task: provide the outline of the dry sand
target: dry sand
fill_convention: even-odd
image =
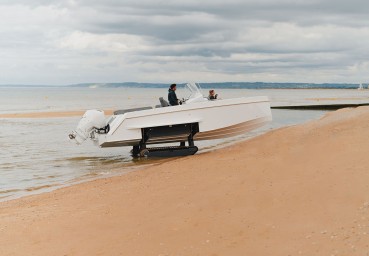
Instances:
[[[24,198],[0,204],[0,255],[218,255],[325,255],[369,255],[369,106],[355,109],[344,109],[329,114],[320,120],[301,125],[279,129],[253,139],[217,151],[174,160],[142,170],[116,177],[89,182],[43,194]]]
[[[38,112],[22,113],[18,113],[0,114],[0,118],[53,118],[68,117],[72,117],[77,116],[82,117],[86,110],[81,110],[77,111],[65,111],[45,112]],[[113,111],[114,110],[104,110],[105,115],[112,115]]]

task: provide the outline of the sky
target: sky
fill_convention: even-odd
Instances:
[[[369,1],[359,0],[226,0],[98,0],[0,0],[0,84],[64,85],[77,83],[142,82],[180,83],[189,81],[202,82],[300,82],[323,83],[369,83]]]

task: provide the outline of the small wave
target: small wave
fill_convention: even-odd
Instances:
[[[118,157],[97,157],[85,156],[81,156],[79,157],[75,157],[67,158],[66,160],[79,162],[80,161],[107,161],[107,162],[111,161],[124,160],[128,159],[120,156]]]
[[[32,179],[26,181],[39,180],[44,180],[55,179],[61,177],[61,175],[56,175],[57,174],[53,175],[45,175],[47,176],[39,175],[33,175]]]
[[[88,156],[84,157],[76,157],[68,158],[65,160],[74,161],[83,161],[91,159],[91,157],[86,157]]]
[[[9,196],[0,196],[0,201],[2,201],[6,199],[7,198],[9,198]]]
[[[32,187],[26,188],[25,191],[29,192],[38,190],[43,189],[51,188],[56,186],[60,186],[62,184],[51,184],[47,185],[44,185]]]
[[[21,189],[9,189],[5,190],[0,190],[0,195],[3,194],[16,193],[17,192],[24,191]]]
[[[110,156],[100,157],[102,156],[97,157],[85,156],[76,157],[68,158],[61,160],[63,162],[66,160],[71,162],[77,164],[81,163],[89,165],[108,165],[123,164],[127,164],[132,163],[132,157],[119,155],[120,156]]]

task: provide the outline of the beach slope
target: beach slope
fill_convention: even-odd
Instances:
[[[216,151],[174,160],[117,177],[92,181],[47,193],[6,202],[0,204],[0,255],[219,255],[367,255],[369,251],[369,107],[361,107],[354,109],[343,109],[330,113],[321,119],[304,124],[275,130],[253,139]]]

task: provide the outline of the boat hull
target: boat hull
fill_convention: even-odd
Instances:
[[[242,134],[262,126],[271,121],[272,117],[270,107],[270,103],[267,97],[260,96],[255,97],[221,100],[187,104],[176,106],[151,109],[126,113],[112,117],[109,123],[111,129],[108,134],[99,135],[98,140],[98,144],[102,147],[134,146],[139,144],[142,139],[143,133],[143,129],[159,127],[171,127],[175,125],[197,124],[198,129],[193,138],[195,140],[209,140],[230,137]],[[150,142],[157,144],[171,142],[180,142],[186,140],[185,134],[171,135],[170,140],[164,132],[160,138],[160,136]]]

